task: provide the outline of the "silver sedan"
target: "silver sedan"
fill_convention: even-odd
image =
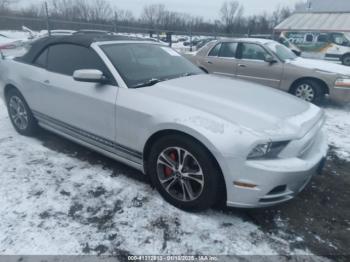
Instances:
[[[322,129],[325,116],[320,108],[285,93],[255,84],[218,76],[207,75],[172,49],[152,42],[122,39],[110,36],[97,37],[81,36],[47,37],[33,43],[28,53],[18,58],[3,58],[0,62],[0,93],[6,102],[10,118],[15,129],[22,135],[33,135],[39,127],[49,130],[133,167],[150,176],[152,183],[167,201],[183,210],[201,210],[209,208],[219,201],[224,201],[228,206],[243,207],[264,207],[290,200],[306,186],[314,174],[321,171],[327,151],[326,137]]]

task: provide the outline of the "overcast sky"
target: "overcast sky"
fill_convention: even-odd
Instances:
[[[127,9],[132,10],[137,17],[141,12],[144,5],[155,3],[163,3],[168,9],[173,11],[189,13],[189,14],[201,16],[208,19],[217,19],[220,7],[225,0],[108,0],[112,5],[116,6],[121,9]],[[287,6],[285,5],[294,6],[295,2],[300,2],[300,0],[239,0],[244,7],[244,14],[249,15],[263,13],[264,11],[268,12],[272,12],[278,5]],[[23,4],[38,2],[38,4],[42,0],[21,0]]]

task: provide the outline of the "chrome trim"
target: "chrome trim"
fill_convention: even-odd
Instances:
[[[259,80],[265,80],[277,82],[281,82],[281,80],[276,79],[272,79],[266,78],[256,77],[244,75],[237,75],[237,77],[246,78],[254,79]]]

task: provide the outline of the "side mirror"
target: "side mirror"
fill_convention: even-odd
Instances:
[[[100,70],[90,69],[81,69],[83,70],[78,70],[74,71],[73,76],[74,80],[78,81],[83,82],[100,83],[103,84],[107,82],[107,79]]]
[[[266,55],[265,58],[265,62],[270,63],[268,64],[272,64],[277,62],[277,60],[270,55]]]

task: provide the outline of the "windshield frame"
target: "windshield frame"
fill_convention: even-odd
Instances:
[[[289,60],[293,60],[298,58],[298,56],[289,48],[282,44],[275,41],[272,41],[264,44],[265,48],[266,48],[277,57],[280,61],[285,62]],[[290,51],[291,54],[293,54],[293,57],[291,58],[285,58],[281,57],[278,53],[273,50],[274,49],[270,47],[272,46],[270,45],[281,46],[286,49]]]
[[[166,47],[172,49],[168,45],[164,45],[164,44],[147,40],[143,41],[144,40],[137,41],[133,40],[129,41],[127,40],[123,40],[125,41],[110,41],[96,42],[91,45],[91,46],[100,56],[110,70],[113,75],[117,81],[118,85],[123,88],[134,89],[141,88],[139,87],[134,87],[129,85],[123,75],[113,63],[106,53],[103,49],[103,46],[111,45],[126,44],[142,44],[153,45],[161,47]],[[161,78],[159,82],[165,81],[182,77],[186,77],[186,75],[175,74],[173,75],[169,75],[169,77],[165,78]],[[198,68],[198,74],[202,74],[202,71]],[[187,59],[185,57],[181,56],[183,59]],[[197,68],[195,65],[194,64],[194,68]],[[150,76],[150,79],[152,79],[152,76]],[[176,52],[175,49],[174,52]],[[191,63],[190,60],[189,63]]]

